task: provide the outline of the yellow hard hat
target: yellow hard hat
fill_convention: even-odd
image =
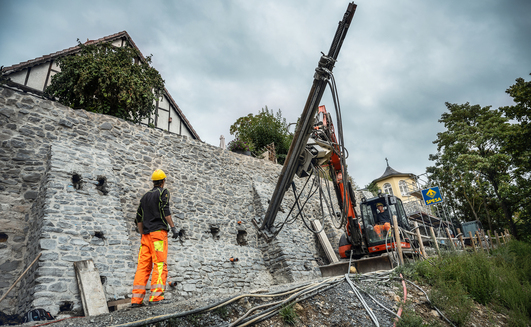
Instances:
[[[380,206],[384,206],[383,205],[382,203],[378,203],[377,202],[376,207]]]
[[[154,171],[151,178],[153,180],[151,181],[156,181],[165,179],[166,178],[166,174],[160,169],[158,169]]]

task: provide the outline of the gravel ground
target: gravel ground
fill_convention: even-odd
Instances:
[[[198,313],[189,312],[194,310],[222,302],[221,298],[203,298],[136,308],[127,308],[107,314],[93,317],[71,318],[55,322],[40,322],[28,323],[18,326],[40,326],[44,324],[53,327],[62,327],[83,326],[100,327],[119,326],[124,324],[140,326],[175,327],[226,326],[242,317],[251,308],[286,299],[289,295],[270,297],[243,297],[214,310]],[[318,327],[375,326],[358,297],[344,278],[339,278],[329,289],[308,293],[309,297],[292,306],[298,317],[295,326]],[[378,320],[379,326],[393,326],[395,316],[382,308],[369,297],[367,293],[392,312],[397,312],[403,296],[403,289],[401,283],[395,280],[387,281],[377,281],[373,278],[365,276],[351,279],[358,288],[367,292],[360,292],[363,298]],[[407,301],[406,308],[422,318],[428,326],[451,326],[431,307],[423,292],[407,284]],[[507,316],[497,313],[493,309],[477,304],[471,315],[470,326],[507,326]],[[306,285],[301,283],[272,286],[267,290],[256,290],[255,294],[264,294],[264,292],[277,294]],[[267,319],[250,325],[261,327],[276,327],[287,326],[278,313]],[[169,318],[168,315],[180,314],[189,313],[180,317]],[[261,309],[252,312],[249,316],[259,313]],[[423,289],[429,293],[429,287],[423,285]],[[319,282],[327,280],[323,278],[312,282]],[[148,320],[156,318],[158,322]]]
[[[375,326],[362,304],[344,277],[328,290],[312,293],[312,296],[295,304],[294,309],[298,317],[297,326]],[[73,318],[63,320],[47,325],[55,327],[78,326],[108,327],[176,313],[183,313],[222,301],[218,298],[203,298],[179,302],[171,302],[154,306],[147,306],[136,308],[127,308],[103,315],[93,317]],[[197,314],[190,314],[182,317],[169,319],[156,323],[147,324],[148,320],[137,325],[168,327],[228,326],[232,322],[241,317],[251,308],[273,302],[286,299],[289,295],[277,297],[247,297],[239,299],[221,308]],[[391,282],[379,282],[358,280],[354,279],[354,283],[360,288],[368,291],[375,299],[393,312],[397,312],[396,298],[398,297]],[[393,316],[383,309],[361,291],[363,297],[378,319],[380,326],[393,326]],[[285,325],[277,313],[271,318],[254,324],[253,326],[281,326]],[[279,285],[266,290],[271,293],[278,293],[304,284]],[[35,326],[46,322],[37,322],[35,323],[27,323],[19,326]],[[250,317],[260,311],[251,312]],[[317,282],[326,280],[322,279]]]

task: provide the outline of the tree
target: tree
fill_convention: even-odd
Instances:
[[[61,71],[52,77],[51,85],[45,89],[45,94],[57,98],[59,102],[75,109],[81,108],[93,112],[111,115],[137,123],[149,116],[155,111],[155,100],[160,97],[164,89],[164,81],[157,70],[150,66],[151,56],[141,59],[141,54],[134,47],[116,47],[109,43],[104,43],[85,45],[77,41],[81,51],[74,55],[62,57],[58,61]]]
[[[509,133],[504,146],[504,151],[510,156],[514,168],[512,172],[513,179],[517,186],[519,198],[515,205],[518,217],[527,235],[531,235],[531,159],[531,122],[531,81],[526,82],[523,78],[517,78],[515,84],[509,87],[506,91],[514,100],[515,105],[511,106],[501,107],[500,110],[504,113],[506,117],[512,120],[512,124],[510,124]]]
[[[288,125],[280,110],[275,114],[273,110],[269,111],[267,106],[259,111],[258,115],[249,114],[245,116],[238,118],[236,122],[230,126],[230,134],[235,136],[239,140],[252,143],[257,150],[260,150],[271,143],[275,143],[275,150],[278,162],[283,163],[288,152],[293,137],[288,131]]]
[[[372,183],[367,184],[364,188],[368,190],[370,192],[375,196],[379,195],[378,194],[379,189],[377,184],[374,182],[370,182]]]
[[[439,121],[445,125],[447,131],[437,134],[438,138],[432,143],[437,144],[437,154],[429,157],[435,162],[435,166],[427,168],[434,176],[455,192],[454,196],[462,198],[454,201],[463,203],[463,197],[475,213],[480,210],[481,203],[485,198],[485,193],[490,191],[497,200],[505,221],[510,227],[514,236],[519,237],[513,217],[515,184],[511,180],[511,157],[503,151],[503,145],[508,134],[510,126],[507,118],[503,117],[501,111],[477,105],[472,106],[468,103],[462,105],[446,103],[449,112],[443,113]]]

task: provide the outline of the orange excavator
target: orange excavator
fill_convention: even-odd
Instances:
[[[378,229],[384,223],[378,220],[378,214],[377,205],[381,204],[388,217],[396,216],[398,225],[403,229],[410,230],[406,214],[400,199],[392,195],[380,193],[378,196],[368,199],[362,196],[360,205],[361,215],[357,214],[355,209],[356,203],[355,197],[350,179],[343,180],[343,177],[346,173],[345,165],[339,143],[336,137],[331,117],[324,106],[319,106],[315,125],[308,142],[307,149],[310,153],[321,153],[321,159],[316,156],[315,164],[328,168],[334,188],[341,213],[345,217],[343,221],[344,231],[339,243],[339,253],[341,258],[349,258],[351,251],[353,258],[376,255],[397,247],[392,237],[392,231],[386,230],[384,234]],[[402,249],[411,249],[409,238],[401,242]]]

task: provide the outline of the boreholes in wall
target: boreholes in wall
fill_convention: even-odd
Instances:
[[[63,301],[59,306],[59,311],[62,312],[67,312],[72,311],[73,307],[73,302],[71,301]]]
[[[106,283],[107,279],[107,277],[105,276],[100,276],[100,280],[102,285],[104,285]]]
[[[215,226],[210,226],[210,233],[211,233],[214,240],[218,240],[220,238],[219,233],[219,227]]]
[[[94,236],[100,239],[105,239],[104,233],[100,231],[96,231],[94,234]]]
[[[0,232],[0,242],[7,242],[8,238],[8,235],[6,233]]]
[[[180,238],[184,238],[185,236],[185,231],[184,229],[180,229],[178,233],[178,235]]]
[[[247,245],[247,232],[243,230],[238,230],[238,234],[237,234],[236,238],[238,245],[243,246]]]
[[[109,194],[107,179],[105,176],[98,176],[97,179],[98,185],[97,183],[96,188],[100,194],[105,195]]]
[[[74,173],[72,176],[72,184],[74,188],[74,189],[79,190],[83,189],[82,188],[83,181],[81,175]]]

